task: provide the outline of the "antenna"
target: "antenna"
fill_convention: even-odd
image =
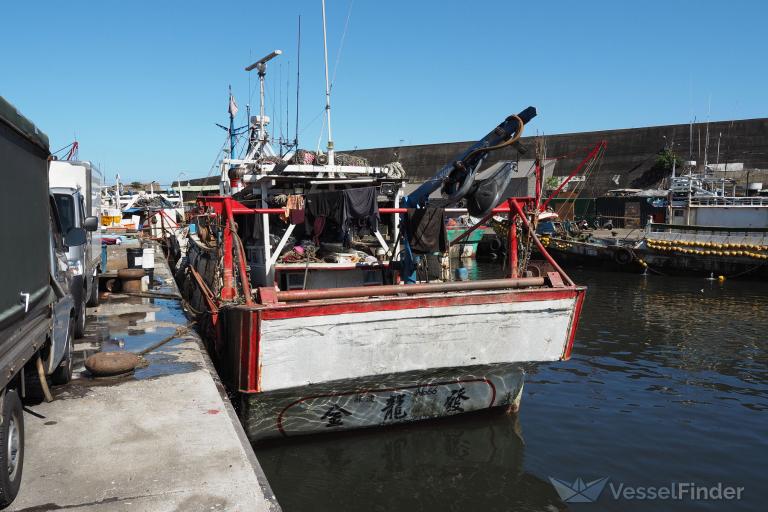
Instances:
[[[276,57],[282,54],[282,51],[278,49],[269,54],[258,61],[245,68],[245,71],[249,72],[256,68],[260,74],[266,72],[266,63]]]
[[[695,115],[694,118],[690,123],[689,126],[689,156],[688,160],[691,161],[692,159],[692,150],[693,130],[693,125],[695,121]]]
[[[259,140],[262,145],[266,143],[265,116],[265,100],[264,85],[267,66],[266,63],[276,57],[282,54],[282,51],[278,49],[272,52],[258,61],[245,68],[245,71],[249,72],[256,68],[257,70],[260,84],[260,113],[258,123],[259,121]]]
[[[290,81],[290,60],[287,65],[286,74],[286,120],[285,118],[286,130],[285,138],[286,152],[290,151],[289,150],[289,113],[289,103]]]
[[[294,140],[294,144],[297,152],[299,148],[298,138],[299,122],[299,99],[300,77],[300,61],[301,39],[301,15],[299,15],[298,20],[298,31],[297,54],[297,70],[296,93],[296,115]]]
[[[711,96],[710,94],[708,105],[708,110],[706,128],[705,142],[704,159],[704,171],[706,174],[706,167],[708,164],[708,157],[709,135],[709,128],[711,108]]]
[[[330,87],[328,67],[327,35],[326,28],[326,17],[325,0],[322,0],[323,39],[324,51],[325,72],[326,92],[326,111],[328,134],[327,150],[328,152],[328,165],[334,165],[334,147],[332,138],[331,121]]]
[[[283,97],[282,92],[282,64],[280,62],[278,79],[279,93],[277,112],[274,120],[279,128],[280,135],[278,141],[281,151],[284,139],[283,132],[282,119],[282,101]],[[274,129],[275,133],[277,133],[277,129]]]

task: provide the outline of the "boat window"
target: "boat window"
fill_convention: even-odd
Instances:
[[[75,200],[71,195],[63,194],[54,194],[57,208],[59,215],[62,232],[62,234],[68,233],[75,225]]]

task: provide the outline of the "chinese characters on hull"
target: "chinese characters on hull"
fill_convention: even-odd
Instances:
[[[321,417],[320,419],[327,422],[325,426],[328,427],[335,427],[342,426],[343,422],[344,416],[348,416],[352,414],[342,407],[337,404],[333,404]]]
[[[468,400],[469,398],[465,393],[465,388],[463,387],[458,388],[460,389],[452,390],[450,395],[446,398],[445,405],[444,403],[446,413],[457,412],[464,412],[464,409],[461,405],[463,400]]]
[[[384,421],[399,420],[405,418],[407,415],[407,411],[404,411],[404,404],[405,394],[392,394],[387,399],[385,406],[381,410],[384,414]]]

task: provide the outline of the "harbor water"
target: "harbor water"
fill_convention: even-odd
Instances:
[[[765,485],[765,461],[768,457],[768,293],[765,283],[631,275],[574,269],[570,275],[589,289],[571,361],[529,367],[520,413],[517,417],[494,411],[398,427],[282,441],[255,447],[256,453],[283,510],[289,511],[527,510],[762,510],[768,495]],[[587,483],[608,478],[595,503],[564,502],[550,478],[573,484],[578,478]],[[650,500],[648,489],[671,488],[682,483],[688,488],[708,488],[693,499],[690,494]],[[497,277],[501,270],[497,264],[467,265],[470,277]],[[725,500],[716,488],[742,488],[737,499]]]

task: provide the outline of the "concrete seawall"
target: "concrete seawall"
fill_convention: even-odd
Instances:
[[[663,149],[667,140],[675,142],[675,151],[685,161],[689,155],[689,124],[673,125],[551,135],[545,136],[548,157],[567,156],[559,161],[554,175],[567,175],[599,140],[607,140],[607,149],[601,166],[595,171],[582,196],[597,197],[611,189],[622,188],[644,188],[651,177],[647,174],[655,162],[657,153]],[[768,118],[713,122],[709,124],[709,163],[715,163],[718,134],[721,134],[719,162],[743,162],[746,168],[768,169]],[[403,164],[409,178],[414,181],[424,181],[475,141],[396,147],[386,147],[343,152],[367,158],[372,165],[381,165],[398,160]],[[703,163],[706,125],[700,123],[693,126],[692,158]],[[487,163],[517,158],[512,150],[502,150],[491,154]],[[534,156],[534,137],[523,137],[521,142],[529,148],[529,157]],[[478,133],[478,139],[486,133]]]

